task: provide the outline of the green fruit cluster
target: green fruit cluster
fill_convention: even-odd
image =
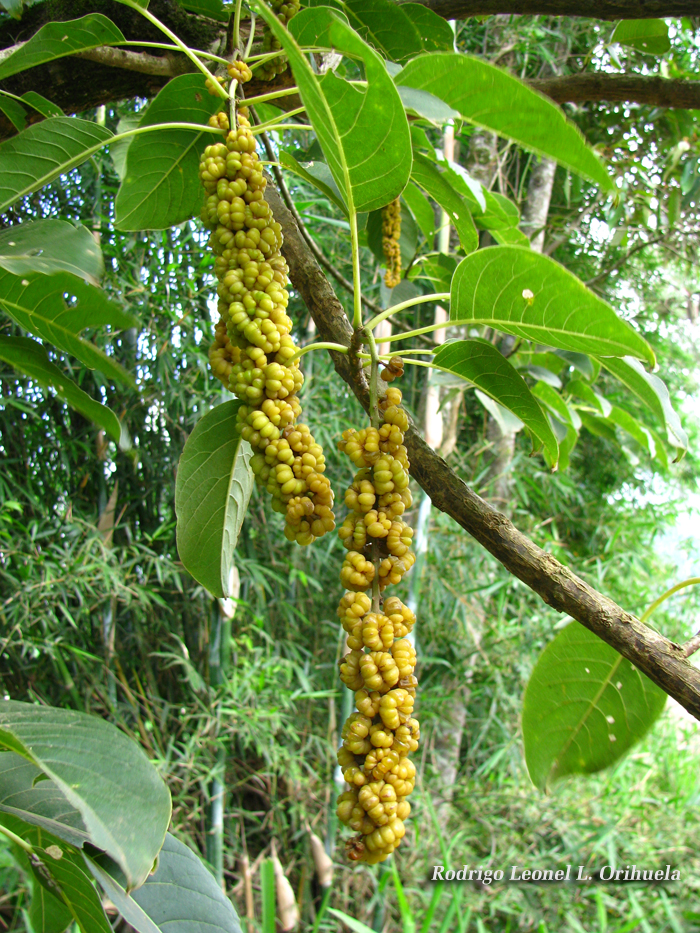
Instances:
[[[397,198],[382,208],[382,247],[386,264],[385,283],[388,288],[394,288],[400,283],[402,266],[400,245],[401,223],[401,215],[400,200]]]
[[[380,405],[384,420],[380,427],[345,431],[339,446],[360,469],[346,495],[346,503],[352,511],[338,532],[349,552],[340,574],[346,590],[337,611],[347,635],[348,652],[340,662],[340,676],[344,684],[355,693],[356,710],[344,725],[338,760],[349,788],[338,797],[337,818],[359,834],[348,842],[348,857],[371,863],[383,861],[396,849],[405,833],[404,822],[411,811],[407,798],[414,788],[416,769],[408,754],[418,749],[419,725],[413,714],[417,682],[415,677],[416,653],[407,637],[415,624],[413,612],[396,597],[384,598],[381,607],[374,607],[367,592],[377,580],[379,592],[392,583],[398,583],[416,560],[411,548],[412,530],[401,517],[412,501],[408,485],[408,458],[403,442],[407,419],[398,389],[390,387]]]
[[[212,371],[243,403],[238,412],[238,430],[255,450],[251,463],[258,484],[266,487],[272,497],[272,508],[286,516],[285,536],[305,546],[334,528],[333,495],[325,471],[325,456],[306,425],[297,423],[301,410],[297,394],[304,381],[297,361],[292,359],[298,350],[291,335],[292,323],[286,312],[288,301],[288,266],[281,255],[282,231],[264,197],[266,183],[245,109],[239,109],[236,127],[227,131],[224,141],[206,147],[198,168],[206,196],[201,216],[211,233],[209,244],[215,255],[219,318],[209,356]],[[224,132],[229,128],[225,113],[210,120]],[[236,62],[236,80],[250,75]]]

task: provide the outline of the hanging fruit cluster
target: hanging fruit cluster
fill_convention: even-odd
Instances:
[[[382,208],[382,247],[386,264],[385,283],[388,288],[394,288],[400,283],[402,266],[400,244],[401,222],[401,215],[400,200],[397,198]]]
[[[269,0],[269,5],[281,23],[286,27],[291,18],[300,10],[300,0]],[[257,75],[260,79],[268,81],[273,80],[275,76],[284,72],[287,68],[287,61],[285,57],[281,56],[267,61],[257,69]],[[263,52],[277,51],[281,49],[281,45],[279,41],[272,33],[267,24],[264,29],[263,46]]]
[[[229,131],[227,114],[219,113],[209,122],[226,132],[225,141],[208,146],[201,157],[199,172],[206,195],[201,217],[211,232],[209,244],[216,257],[215,272],[218,280],[219,318],[209,356],[212,371],[243,403],[237,414],[241,435],[254,449],[251,465],[257,480],[272,496],[272,508],[286,516],[285,536],[303,546],[334,529],[333,498],[321,446],[316,443],[307,426],[296,422],[302,412],[297,395],[304,380],[297,361],[289,362],[298,350],[291,335],[292,323],[286,312],[288,301],[288,267],[280,252],[283,233],[263,195],[266,185],[246,109],[238,109],[237,125]],[[250,68],[240,61],[229,65],[230,76],[241,84],[250,78]]]
[[[339,796],[337,812],[340,820],[358,833],[348,844],[348,857],[372,863],[383,861],[396,849],[405,832],[404,822],[411,810],[407,798],[414,789],[416,770],[408,755],[418,749],[419,725],[412,716],[417,682],[414,673],[417,654],[407,637],[416,621],[412,611],[396,597],[380,598],[387,585],[399,583],[416,559],[410,548],[413,531],[401,517],[412,504],[408,474],[409,461],[403,441],[408,419],[400,405],[401,391],[390,386],[378,407],[384,418],[380,426],[344,432],[339,446],[359,469],[344,499],[351,512],[338,532],[349,552],[341,570],[341,580],[346,589],[338,610],[350,650],[340,662],[341,681],[355,693],[356,710],[344,725],[338,760],[350,789]]]

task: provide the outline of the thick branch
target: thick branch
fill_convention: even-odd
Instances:
[[[598,73],[530,80],[530,86],[545,94],[558,103],[570,102],[623,101],[659,107],[686,109],[700,109],[700,82],[668,79],[656,76],[626,75]]]
[[[695,15],[698,11],[697,0],[417,0],[445,19],[464,19],[478,15],[503,14],[525,14],[561,16],[577,16],[608,20],[675,17]]]
[[[411,473],[439,509],[451,516],[514,575],[525,583],[552,607],[571,616],[612,646],[696,717],[700,720],[700,671],[691,666],[685,657],[683,648],[647,626],[590,586],[516,529],[510,520],[492,508],[471,490],[425,442],[412,426],[405,437],[411,463]],[[290,277],[313,316],[321,339],[351,346],[352,330],[344,310],[323,272],[309,251],[289,212],[275,190],[269,186],[267,197],[283,229],[285,240],[283,251],[290,268]],[[369,403],[368,385],[360,369],[350,355],[331,353],[337,370],[367,410]]]

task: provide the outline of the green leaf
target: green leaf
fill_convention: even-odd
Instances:
[[[135,137],[131,136],[126,138],[118,139],[114,142],[110,142],[109,149],[109,155],[120,181],[123,182],[126,174],[126,161],[128,150]],[[142,117],[141,113],[130,113],[121,118],[118,123],[116,134],[118,136],[131,131],[137,128]]]
[[[0,3],[0,9],[4,9],[6,11],[15,19],[20,19],[23,11],[24,0],[3,0]]]
[[[451,255],[435,252],[426,255],[418,259],[408,272],[408,278],[412,281],[429,283],[429,290],[433,292],[449,292],[453,275],[457,265],[457,259]]]
[[[429,201],[421,191],[413,184],[409,183],[405,189],[402,196],[404,201],[409,208],[425,239],[431,244],[435,234],[435,215],[432,206]]]
[[[532,394],[557,416],[564,424],[571,425],[576,429],[580,427],[581,423],[575,411],[569,408],[559,393],[550,385],[541,380],[536,383],[532,389]]]
[[[591,382],[595,382],[600,372],[601,364],[598,360],[593,359],[589,356],[585,354],[558,349],[555,349],[554,353],[580,372],[583,376]]]
[[[0,335],[0,358],[44,387],[51,385],[59,397],[71,407],[105,430],[108,435],[124,448],[129,445],[126,432],[122,438],[122,428],[116,415],[108,408],[95,400],[64,375],[49,359],[45,348],[34,340],[16,337],[7,337]]]
[[[403,62],[422,52],[453,48],[454,35],[448,24],[434,12],[416,4],[398,6],[388,0],[314,0],[308,5],[313,8],[331,7],[343,13],[350,25],[364,41],[375,48],[391,61]]]
[[[328,908],[328,912],[338,919],[354,933],[375,933],[375,931],[362,922],[355,919],[341,911],[334,908]]]
[[[408,182],[412,158],[408,122],[398,92],[381,59],[346,23],[334,16],[328,31],[329,39],[337,50],[362,60],[368,85],[363,91],[330,72],[318,79],[293,37],[280,23],[264,2],[258,1],[255,6],[286,51],[305,107],[334,178],[351,214],[380,208],[400,194]]]
[[[24,757],[50,778],[72,807],[78,810],[93,845],[110,855],[122,868],[130,886],[140,885],[148,875],[165,836],[171,813],[170,796],[166,786],[139,746],[114,726],[99,718],[69,710],[44,707],[0,699],[0,744]]]
[[[614,185],[605,168],[575,125],[567,120],[560,108],[551,101],[506,72],[478,58],[461,54],[437,52],[420,56],[407,64],[395,80],[397,84],[428,91],[457,110],[470,122],[513,140],[527,149],[549,157],[576,173],[588,178],[607,190],[613,190]]]
[[[36,879],[31,871],[27,860],[27,869],[31,878],[31,897],[28,914],[32,929],[37,933],[62,933],[74,922],[74,916],[63,900],[58,898]]]
[[[553,461],[557,461],[558,445],[547,418],[522,377],[503,355],[490,342],[480,339],[473,339],[444,343],[435,354],[432,360],[437,366],[454,373],[471,382],[487,395],[518,417],[529,430],[545,447]]]
[[[50,276],[36,273],[21,277],[0,269],[0,305],[21,327],[76,357],[89,368],[98,370],[108,377],[129,385],[135,385],[134,378],[122,366],[91,342],[79,335],[84,329],[105,326],[123,328],[134,327],[136,320],[108,299],[102,291],[87,284],[78,277],[67,272],[59,272]]]
[[[526,762],[532,780],[539,789],[548,788],[556,781],[574,773],[594,773],[612,764],[625,754],[649,729],[665,707],[666,694],[611,647],[576,621],[563,628],[544,650],[533,671],[525,691],[522,722]]]
[[[6,140],[0,144],[0,213],[4,211],[20,198],[37,190],[79,165],[100,149],[113,134],[107,129],[93,122],[72,117],[58,117],[29,126],[17,135]]]
[[[402,269],[406,269],[414,258],[417,249],[418,233],[417,226],[407,206],[401,202],[401,228],[399,241],[400,245]],[[380,265],[385,264],[382,242],[382,211],[378,210],[370,213],[367,220],[367,242],[369,247]]]
[[[68,55],[106,45],[117,45],[126,41],[122,33],[113,22],[100,13],[91,13],[81,18],[74,20],[48,23],[43,26],[14,52],[0,63],[0,80],[25,70]]]
[[[614,405],[608,415],[608,420],[619,427],[633,438],[643,449],[648,451],[651,457],[654,458],[656,453],[656,446],[650,431],[639,423],[637,419],[624,410]]]
[[[59,271],[70,272],[97,285],[104,274],[104,264],[101,250],[91,232],[84,226],[75,227],[70,223],[52,218],[32,221],[5,229],[0,235],[0,267],[16,275],[24,275],[34,272],[49,274]]]
[[[347,216],[348,209],[326,163],[318,161],[303,163],[299,163],[292,154],[285,151],[280,151],[278,157],[281,166],[306,181],[322,193]]]
[[[31,107],[43,116],[47,118],[52,118],[58,116],[64,116],[64,113],[60,107],[40,94],[35,91],[28,91],[21,95],[23,100]]]
[[[13,752],[0,751],[0,811],[22,821],[41,827],[74,846],[81,847],[91,839],[78,810],[71,806],[53,781],[42,777],[42,771],[20,755]]]
[[[441,100],[428,92],[412,88],[399,86],[398,91],[406,111],[413,116],[429,121],[433,126],[437,127],[449,121],[459,119],[460,114]]]
[[[21,833],[22,837],[34,847],[34,854],[28,861],[33,875],[49,896],[40,900],[41,908],[56,925],[65,913],[55,909],[62,905],[67,909],[71,920],[76,922],[81,933],[112,933],[112,928],[107,918],[98,893],[90,875],[86,872],[83,860],[79,852],[59,839],[39,828],[29,827],[27,831]],[[34,912],[36,917],[40,909],[38,904]]]
[[[330,1],[320,6],[309,6],[300,10],[289,23],[289,31],[300,47],[332,47],[329,32],[332,23],[339,19],[349,24],[347,16],[342,10],[341,5]]]
[[[16,100],[0,92],[0,110],[18,131],[22,131],[26,124],[26,109]]]
[[[177,518],[177,544],[180,558],[191,575],[215,596],[226,597],[231,595],[234,569],[233,554],[252,490],[253,478],[250,462],[252,451],[249,444],[241,439],[236,427],[236,416],[241,405],[240,401],[228,401],[211,410],[199,420],[187,441],[180,459],[176,480],[175,503]]]
[[[200,153],[209,142],[221,140],[206,131],[165,129],[161,131],[135,136],[127,151],[125,176],[119,189],[115,204],[116,228],[129,231],[162,229],[184,222],[200,210],[204,195],[198,176]],[[139,128],[171,122],[182,122],[206,125],[209,117],[221,108],[221,100],[207,93],[203,76],[199,73],[182,75],[170,80],[149,106],[139,123]]]
[[[588,431],[596,436],[602,437],[614,443],[617,443],[617,437],[614,427],[605,419],[584,410],[579,410],[579,414],[583,425]]]
[[[211,873],[190,849],[168,833],[159,856],[156,872],[147,879],[144,885],[129,895],[102,867],[89,859],[88,865],[110,899],[130,925],[140,933],[237,933],[241,932],[240,922],[232,903],[224,894]]]
[[[510,411],[476,388],[475,395],[482,405],[491,415],[494,420],[497,424],[503,436],[516,433],[523,429],[524,425],[522,421]]]
[[[578,278],[550,258],[521,247],[500,246],[483,249],[463,259],[455,273],[452,283],[451,318],[492,327],[512,335],[550,346],[585,353],[615,356],[633,355],[654,362],[654,354],[648,343],[626,322],[617,317],[613,309],[583,285]]]
[[[180,6],[192,13],[205,16],[218,21],[226,23],[229,21],[231,8],[225,8],[221,0],[179,0]]]
[[[583,380],[579,379],[573,379],[567,383],[566,390],[569,393],[581,399],[605,417],[609,415],[612,408],[611,404],[602,396],[595,392],[589,384]]]
[[[411,176],[412,180],[442,207],[448,215],[458,234],[462,247],[467,254],[476,250],[478,246],[478,235],[470,212],[465,201],[431,160],[420,153],[415,153]]]
[[[669,37],[667,24],[661,19],[642,19],[640,20],[623,20],[617,24],[611,37],[611,43],[619,43],[633,48],[640,52],[657,55],[661,55],[670,50],[671,45]]]
[[[677,449],[675,463],[682,459],[688,447],[688,437],[681,425],[680,418],[672,407],[668,390],[662,380],[655,375],[647,373],[639,362],[630,356],[622,359],[600,359],[601,364],[625,385],[652,411],[660,422],[665,426],[669,444]]]

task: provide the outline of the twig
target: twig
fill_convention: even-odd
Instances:
[[[636,253],[652,245],[654,245],[664,239],[665,233],[646,242],[640,243],[628,251],[624,256],[620,258],[607,269],[597,275],[584,283],[589,288],[605,278],[618,268],[623,265]]]
[[[682,646],[683,653],[686,658],[690,657],[700,649],[700,632],[699,632]]]

